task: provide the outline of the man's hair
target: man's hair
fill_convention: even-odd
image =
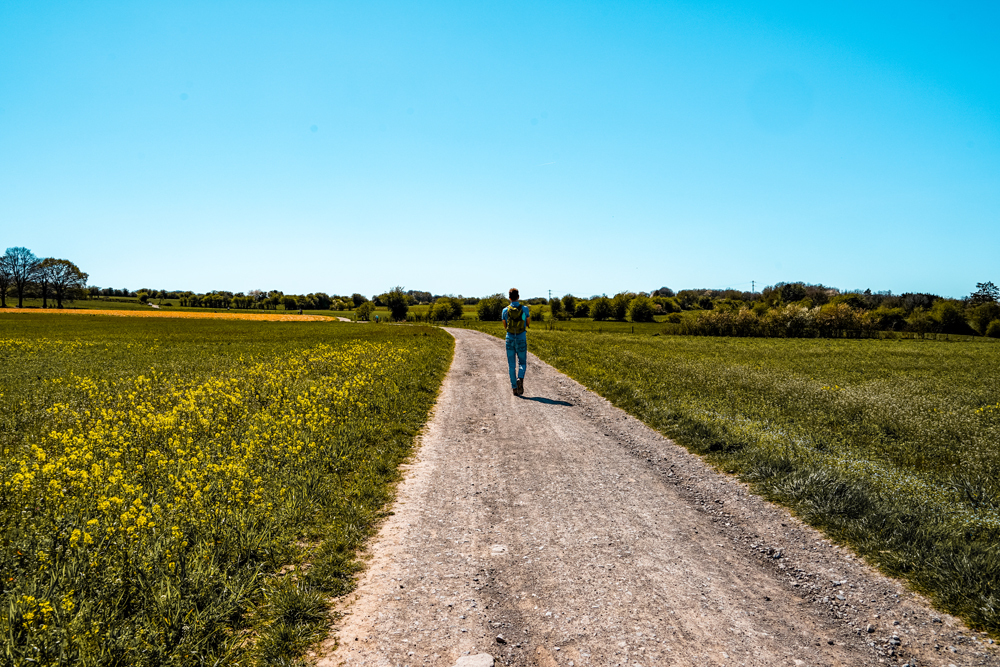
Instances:
[[[509,291],[509,298],[511,301],[515,301],[519,299],[519,292],[517,288],[511,288]]]

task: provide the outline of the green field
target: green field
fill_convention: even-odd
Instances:
[[[648,424],[753,485],[835,539],[848,545],[888,573],[903,577],[945,609],[992,633],[1000,632],[1000,400],[1000,344],[991,341],[745,339],[566,332],[533,328],[529,333],[529,350]],[[502,332],[493,322],[478,325],[496,336]]]
[[[329,597],[347,591],[357,567],[354,555],[379,518],[416,433],[426,419],[452,355],[453,339],[439,329],[424,327],[365,327],[333,323],[292,323],[0,314],[0,664],[123,664],[159,665],[286,664],[327,629]]]

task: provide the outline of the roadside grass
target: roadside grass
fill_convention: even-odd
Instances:
[[[1000,634],[1000,379],[1000,344],[982,339],[969,343],[905,340],[749,339],[533,331],[529,335],[530,351],[723,470],[751,483],[760,494],[786,505],[798,516],[859,553],[886,573],[903,578],[945,610],[994,635]]]
[[[176,665],[295,664],[300,653],[329,630],[331,597],[348,592],[358,569],[357,550],[376,528],[417,432],[425,422],[453,353],[453,338],[435,328],[338,326],[325,321],[296,323],[0,314],[0,651],[0,664]]]

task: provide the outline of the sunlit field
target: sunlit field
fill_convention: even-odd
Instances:
[[[5,664],[235,664],[288,662],[328,627],[328,598],[350,588],[357,546],[369,535],[391,493],[391,484],[430,408],[451,357],[453,340],[439,329],[420,327],[372,327],[324,322],[253,322],[212,319],[73,317],[34,313],[0,316],[0,654]]]
[[[1000,414],[1000,344],[985,338],[973,342],[856,340],[748,339],[564,332],[533,328],[529,334],[529,350],[723,469],[753,483],[763,493],[788,505],[802,518],[848,544],[887,572],[907,578],[916,588],[930,594],[942,608],[963,616],[977,626],[1000,632],[1000,553]]]
[[[311,314],[299,314],[295,311],[227,311],[196,309],[178,310],[145,308],[141,309],[128,309],[122,310],[104,309],[11,309],[4,311],[4,315],[80,316],[102,316],[138,318],[209,319],[284,322],[330,322],[330,316]]]

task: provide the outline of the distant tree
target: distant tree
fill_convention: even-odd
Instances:
[[[562,305],[565,311],[569,317],[573,317],[575,315],[577,299],[571,294],[566,294],[562,299]]]
[[[803,283],[786,283],[781,285],[779,291],[781,299],[784,303],[790,303],[802,300],[808,296],[806,288]]]
[[[661,287],[653,292],[651,296],[667,297],[667,298],[675,296],[675,292],[668,287]]]
[[[426,304],[431,302],[432,296],[429,292],[416,290],[409,290],[405,293],[410,297],[412,297],[414,303],[421,304]]]
[[[905,293],[900,296],[902,306],[908,314],[919,308],[927,310],[932,307],[936,301],[940,299],[937,295],[922,293]]]
[[[590,316],[590,304],[585,301],[581,301],[576,302],[576,307],[574,313],[574,317],[578,317],[585,318]]]
[[[311,295],[314,306],[316,309],[327,310],[332,303],[331,297],[325,293],[319,292]]]
[[[51,258],[45,258],[40,260],[35,274],[34,283],[37,290],[42,299],[42,308],[48,308],[48,297],[52,287],[53,270],[55,259]]]
[[[647,296],[637,296],[630,301],[628,308],[628,313],[632,322],[650,322],[654,321],[654,316],[653,303]]]
[[[150,298],[150,296],[147,292],[143,291],[138,291],[138,299],[140,303],[147,304]]]
[[[605,296],[601,296],[594,299],[591,303],[590,313],[592,318],[596,321],[603,321],[612,317],[612,307],[611,300]]]
[[[977,290],[970,295],[969,300],[969,305],[977,305],[987,303],[995,303],[1000,300],[1000,289],[990,281],[983,283],[977,283]]]
[[[549,301],[550,311],[553,318],[558,318],[562,310],[562,304],[561,300],[557,298],[554,298]]]
[[[13,273],[8,261],[8,256],[5,254],[0,257],[0,307],[6,308],[6,297],[10,288],[13,283]]]
[[[394,321],[405,321],[409,306],[409,298],[406,294],[402,286],[396,286],[384,295],[383,299],[389,310],[390,318]]]
[[[294,310],[298,308],[298,303],[296,297],[292,295],[282,296],[281,302],[285,310]]]
[[[363,303],[367,301],[366,297],[358,293],[351,294],[351,299],[355,308],[359,306]]]
[[[23,306],[23,300],[28,286],[35,279],[40,261],[30,250],[24,247],[13,247],[7,249],[4,256],[11,274],[14,285],[17,292],[19,308]]]

